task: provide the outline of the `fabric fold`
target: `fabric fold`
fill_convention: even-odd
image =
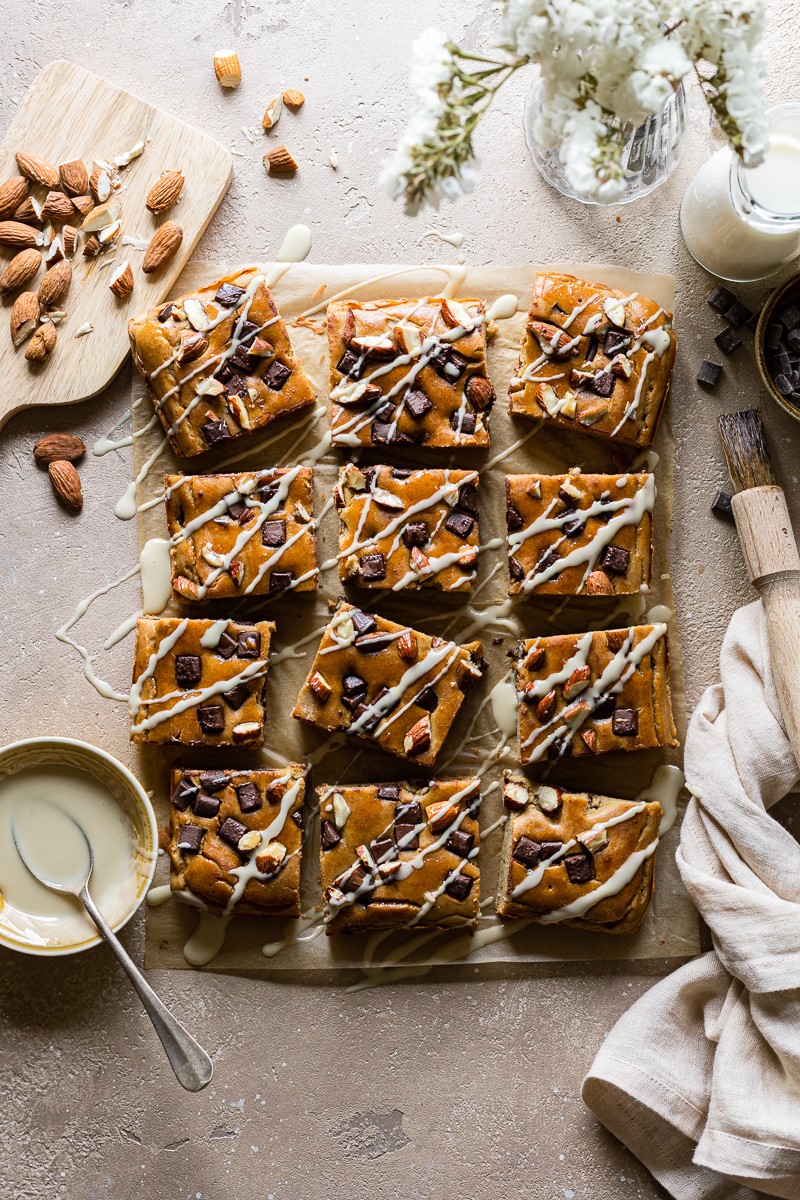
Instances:
[[[720,683],[706,690],[691,719],[686,742],[685,767],[691,798],[683,822],[677,860],[685,885],[712,933],[714,951],[683,967],[645,994],[618,1022],[605,1041],[584,1082],[583,1098],[599,1120],[627,1146],[677,1200],[747,1200],[759,1194],[800,1200],[800,844],[768,814],[771,807],[796,787],[800,774],[783,728],[771,672],[764,609],[758,600],[734,614],[721,648]]]

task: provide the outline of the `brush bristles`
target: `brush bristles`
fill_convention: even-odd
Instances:
[[[724,414],[719,417],[719,430],[732,483],[737,492],[757,487],[774,485],[776,481],[772,468],[759,411],[751,409],[736,413]]]

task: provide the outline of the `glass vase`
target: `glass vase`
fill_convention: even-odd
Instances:
[[[686,125],[686,99],[683,84],[669,98],[660,113],[652,116],[639,126],[613,119],[609,123],[609,131],[623,146],[621,162],[625,171],[625,192],[609,203],[615,207],[628,203],[648,194],[664,182],[678,161]],[[586,204],[600,204],[604,202],[577,191],[568,180],[557,150],[543,146],[536,133],[537,120],[542,111],[542,79],[536,78],[530,90],[525,105],[524,128],[527,147],[535,164],[546,181],[562,194]]]

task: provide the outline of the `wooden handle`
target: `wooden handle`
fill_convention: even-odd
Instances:
[[[796,760],[800,768],[800,559],[783,490],[777,487],[761,487],[741,492],[733,497],[732,506],[750,579],[760,594],[767,615],[767,628],[774,680],[787,734]]]

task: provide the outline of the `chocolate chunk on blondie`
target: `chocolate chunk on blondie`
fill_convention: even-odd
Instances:
[[[167,311],[160,305],[131,320],[128,327],[134,362],[144,379],[175,454],[187,457],[195,456],[315,402],[313,388],[294,352],[285,326],[263,275],[251,268],[238,275],[211,284],[172,302]]]
[[[298,697],[292,716],[326,731],[341,730],[367,740],[400,757],[428,766],[432,766],[468,691],[480,680],[484,667],[480,642],[462,646],[400,625],[342,602],[325,630],[308,677]]]
[[[338,300],[328,306],[328,332],[330,357],[332,442],[334,446],[384,445],[401,446],[423,445],[434,448],[488,446],[488,416],[496,395],[486,372],[485,306],[481,300],[436,297],[417,300],[359,302]]]
[[[614,750],[631,750],[678,745],[671,709],[667,625],[662,623],[617,630],[538,638],[521,643],[516,650],[515,672],[518,697],[518,724],[520,760],[524,765],[548,758],[592,755]]]
[[[642,447],[651,446],[668,391],[675,360],[676,341],[671,314],[638,293],[625,294],[599,283],[590,283],[565,274],[541,272],[536,277],[518,371],[509,388],[510,412],[540,419]]]
[[[662,808],[657,802],[629,801],[530,783],[523,776],[506,771],[502,793],[508,816],[505,826],[496,907],[499,916],[518,918],[531,917],[542,923],[558,923],[611,934],[631,934],[642,924],[652,893]]]
[[[387,466],[369,467],[351,463],[342,468],[334,497],[340,520],[339,549],[339,574],[341,581],[362,587],[397,590],[431,587],[448,592],[470,590],[477,572],[478,544],[477,495],[478,471],[428,469],[399,471]]]
[[[214,772],[213,795],[209,795],[208,771],[180,767],[172,770],[172,797],[170,809],[171,838],[168,849],[171,862],[170,885],[175,897],[220,913],[298,917],[302,842],[301,819],[305,793],[305,768],[293,763],[282,769],[233,769]]]
[[[510,594],[535,594],[607,596],[638,593],[650,585],[652,518],[656,489],[652,474],[583,475],[577,467],[564,476],[522,475],[506,476],[506,512]]]
[[[165,475],[165,497],[174,590],[185,600],[217,599],[257,594],[273,594],[282,590],[313,591],[318,587],[315,527],[313,517],[312,473],[309,467],[298,466],[235,474],[188,476]]]
[[[137,621],[133,681],[130,697],[132,743],[179,743],[187,745],[244,745],[258,742],[263,738],[264,696],[270,641],[275,625],[264,620],[250,624],[227,620],[215,620],[142,617]]]
[[[433,928],[476,927],[479,913],[480,876],[478,867],[480,779],[468,778],[419,784],[413,783],[324,787],[318,789],[322,827],[320,860],[326,930],[329,934],[400,928]]]

